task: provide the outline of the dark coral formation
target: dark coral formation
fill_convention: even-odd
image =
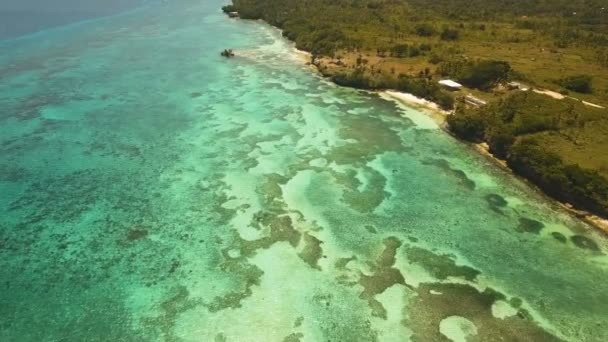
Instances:
[[[216,297],[211,301],[203,305],[211,312],[215,312],[230,308],[234,309],[241,307],[241,302],[248,297],[252,295],[252,287],[260,284],[260,280],[264,272],[254,265],[253,265],[240,261],[232,260],[234,261],[228,261],[221,265],[222,270],[236,275],[241,279],[242,289],[232,291],[222,296]]]
[[[201,304],[200,299],[195,299],[191,298],[190,294],[186,287],[182,286],[178,286],[177,288],[173,289],[168,298],[159,304],[162,311],[161,315],[144,319],[144,325],[150,329],[156,330],[160,330],[160,335],[165,340],[177,340],[176,336],[174,335],[173,328],[179,315],[187,311],[195,308]]]
[[[376,228],[372,225],[365,225],[364,227],[369,233],[376,234],[377,232]]]
[[[318,260],[322,257],[323,251],[321,247],[322,241],[313,236],[306,232],[303,236],[304,243],[304,247],[302,251],[297,255],[310,266],[316,269],[320,269],[318,264]]]
[[[381,173],[369,168],[364,168],[365,171],[368,176],[368,182],[363,190],[358,189],[358,187],[351,186],[344,191],[343,196],[343,201],[349,205],[353,209],[362,213],[371,213],[375,209],[386,199],[390,197],[390,194],[384,190],[387,180]],[[356,174],[351,173],[351,176],[355,178]]]
[[[499,207],[504,207],[508,205],[508,203],[504,197],[500,196],[501,195],[490,193],[492,194],[489,194],[484,197],[490,206]]]
[[[135,241],[144,238],[148,235],[148,230],[140,227],[135,227],[131,229],[130,229],[127,234],[127,240],[130,241]]]
[[[567,241],[567,240],[566,236],[561,233],[557,232],[552,232],[551,235],[553,238],[562,243],[566,243]]]
[[[410,305],[407,323],[414,333],[412,340],[417,342],[436,341],[450,341],[438,331],[440,323],[443,319],[453,316],[458,316],[466,318],[475,324],[477,331],[476,340],[487,342],[520,341],[561,341],[557,337],[539,327],[536,322],[532,321],[524,309],[519,309],[518,315],[503,319],[495,318],[492,313],[492,305],[498,300],[504,300],[506,296],[488,288],[482,292],[469,285],[457,284],[447,284],[435,283],[433,284],[422,284],[416,290],[416,296]]]
[[[424,161],[423,160],[423,164],[436,166],[450,176],[458,180],[460,185],[469,190],[474,190],[476,187],[476,183],[467,176],[465,172],[459,169],[453,168],[448,160],[442,159],[429,159]]]
[[[283,342],[300,342],[300,340],[305,336],[301,333],[292,333],[283,339]]]
[[[519,224],[516,231],[528,233],[539,234],[544,227],[543,223],[536,220],[524,217],[523,217],[519,219]]]
[[[592,240],[584,236],[580,235],[575,235],[570,237],[570,239],[574,244],[576,246],[582,249],[585,249],[593,251],[598,251],[600,250],[598,245]]]
[[[474,281],[481,272],[469,266],[458,266],[454,260],[448,255],[442,255],[436,254],[428,250],[416,247],[407,249],[407,256],[410,262],[422,265],[432,276],[440,280],[444,280],[450,277],[461,277],[469,281]]]
[[[508,203],[504,197],[500,196],[501,195],[490,193],[492,194],[488,194],[484,197],[487,203],[491,210],[500,214],[504,215],[503,209],[508,205]]]
[[[386,319],[386,310],[379,301],[374,298],[377,295],[382,293],[390,287],[396,284],[400,284],[405,285],[405,280],[399,269],[394,267],[397,249],[401,246],[401,241],[394,237],[390,237],[383,240],[384,249],[380,255],[378,256],[372,269],[373,273],[369,275],[361,273],[359,283],[364,289],[360,296],[362,299],[367,300],[372,310],[373,315]]]

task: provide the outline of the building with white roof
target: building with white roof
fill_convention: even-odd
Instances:
[[[452,80],[442,80],[438,82],[441,85],[451,90],[458,90],[462,88],[464,86]]]

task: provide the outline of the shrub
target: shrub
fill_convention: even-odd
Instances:
[[[515,172],[534,181],[545,191],[560,200],[570,202],[582,208],[606,215],[608,211],[608,181],[595,171],[583,169],[577,165],[565,165],[560,157],[553,153],[549,152],[533,139],[522,139],[511,147],[508,164]]]
[[[440,63],[443,62],[443,58],[437,54],[432,54],[429,58],[429,63],[434,64],[436,64],[435,65]]]
[[[415,28],[416,34],[423,37],[433,36],[435,34],[435,30],[433,26],[427,23],[422,24],[418,25]]]
[[[462,75],[459,79],[464,85],[474,88],[486,90],[492,87],[498,82],[506,79],[511,68],[508,62],[500,61],[494,61],[490,60],[488,61],[481,61],[477,63],[471,64],[464,68]]]
[[[491,152],[498,157],[503,159],[507,157],[509,149],[515,141],[515,137],[512,131],[508,129],[498,126],[487,130],[485,139],[488,143]]]
[[[457,110],[457,112],[451,115],[447,116],[447,122],[451,131],[452,131],[461,138],[471,141],[479,141],[483,138],[485,130],[485,123],[481,115],[477,115],[474,111]]]
[[[337,29],[323,29],[318,31],[314,32],[312,42],[310,47],[310,51],[314,54],[330,56],[333,56],[338,48],[346,44],[347,39],[343,32]]]
[[[225,13],[235,12],[237,10],[235,6],[231,4],[222,7],[222,11]]]
[[[598,49],[596,52],[596,60],[599,65],[604,67],[608,67],[608,49],[604,48],[605,49]]]
[[[423,43],[419,45],[419,49],[422,51],[431,51],[432,47],[430,44]]]
[[[380,2],[371,2],[367,4],[367,8],[370,9],[378,9],[382,8],[383,4]]]
[[[454,106],[454,98],[449,94],[443,91],[437,91],[434,95],[433,99],[432,100],[439,105],[442,109],[447,110],[451,110]]]
[[[420,55],[421,53],[420,49],[417,47],[414,46],[409,49],[409,57],[416,57]]]
[[[580,93],[592,93],[592,80],[591,76],[587,75],[576,75],[578,76],[573,76],[561,79],[558,83],[562,86],[568,90]]]
[[[397,44],[399,45],[395,45],[391,50],[392,55],[395,57],[403,57],[407,56],[407,53],[409,48],[407,44]]]
[[[459,37],[459,30],[447,28],[443,30],[440,36],[441,39],[447,41],[453,41],[458,39]]]
[[[362,68],[358,68],[353,72],[348,74],[342,73],[336,74],[332,76],[332,81],[338,85],[352,87],[362,89],[370,89],[374,88],[371,83],[370,79],[366,76],[364,71]]]

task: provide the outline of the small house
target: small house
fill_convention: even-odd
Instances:
[[[448,90],[455,91],[459,90],[464,86],[452,80],[442,80],[438,82],[441,85]]]
[[[239,17],[239,16],[238,12],[234,11],[233,12],[229,12],[228,15],[231,18],[235,18]]]

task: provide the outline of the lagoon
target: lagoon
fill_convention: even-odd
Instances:
[[[149,5],[132,12],[49,30],[33,36],[0,42],[0,287],[0,341],[83,340],[164,341],[440,341],[449,339],[606,341],[608,333],[604,320],[608,315],[608,248],[605,238],[502,169],[445,133],[422,111],[370,93],[338,87],[317,76],[279,32],[260,22],[229,19],[220,12],[221,1],[181,1]],[[225,60],[219,52],[232,47],[237,57]]]

